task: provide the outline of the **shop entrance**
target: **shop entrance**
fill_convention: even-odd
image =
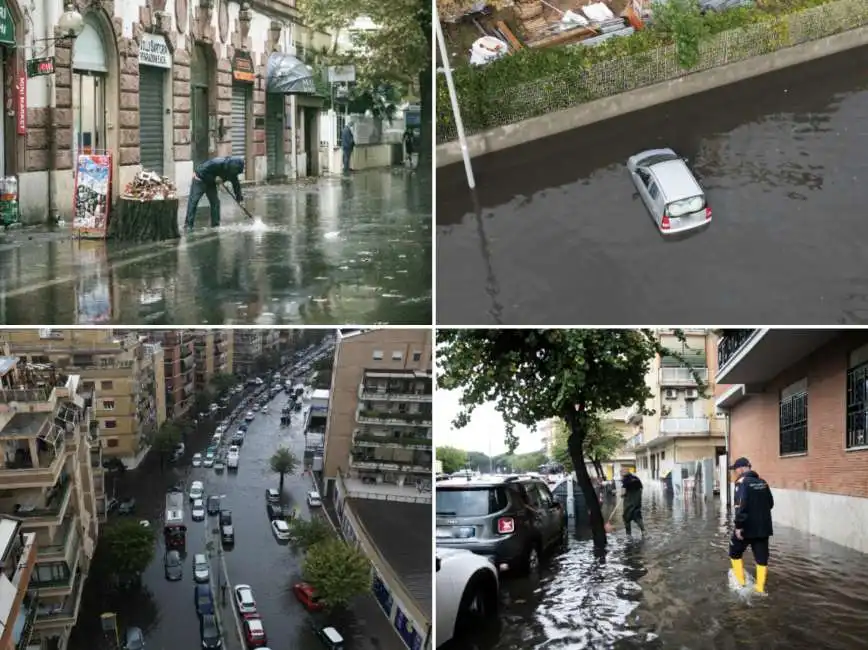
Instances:
[[[72,59],[73,149],[73,164],[77,165],[78,155],[103,153],[107,150],[106,135],[106,79],[108,71],[106,50],[100,29],[94,18],[87,15],[82,33],[75,40]]]

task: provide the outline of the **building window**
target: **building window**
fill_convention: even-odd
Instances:
[[[111,381],[101,381],[100,384],[100,389],[103,390],[112,390],[113,388],[113,382]]]
[[[412,355],[412,359],[415,363],[421,361],[422,353],[419,351],[414,351]]]
[[[110,439],[106,439],[106,447],[111,448],[115,448],[119,446],[119,442],[118,439],[114,438],[108,438]]]
[[[807,435],[808,429],[808,405],[807,380],[804,379],[785,388],[781,393],[779,407],[779,430],[780,456],[807,453],[808,447]]]
[[[117,428],[117,424],[116,420],[110,419],[112,420],[103,420],[103,428],[108,429],[112,429]]]
[[[108,411],[114,410],[115,406],[115,401],[113,400],[103,400],[102,402],[102,406],[103,410],[110,410]]]
[[[853,449],[868,446],[868,405],[868,361],[850,368],[847,374],[846,438],[845,443],[845,449]]]
[[[403,353],[400,351],[393,351],[391,357],[392,361],[402,361],[403,359]]]
[[[373,360],[378,361],[382,360],[384,355],[383,351],[381,350],[375,350],[373,353]]]

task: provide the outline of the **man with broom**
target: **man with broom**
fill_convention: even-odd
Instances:
[[[643,485],[640,479],[626,468],[621,468],[621,474],[622,490],[623,518],[625,529],[627,535],[632,535],[631,524],[635,522],[644,536],[645,532],[645,528],[642,513],[642,503]]]
[[[195,222],[195,214],[198,204],[203,196],[207,196],[209,202],[212,227],[219,227],[221,218],[220,211],[220,201],[218,191],[218,183],[230,182],[236,201],[241,205],[243,198],[239,177],[243,174],[245,167],[245,160],[239,156],[229,156],[213,158],[202,163],[195,170],[188,199],[185,223],[185,230],[189,231],[193,229]]]

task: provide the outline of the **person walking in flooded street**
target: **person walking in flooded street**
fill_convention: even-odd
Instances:
[[[623,503],[623,519],[627,536],[632,534],[631,526],[634,521],[644,536],[645,528],[642,513],[642,502],[643,486],[642,482],[638,477],[625,468],[621,470],[622,495]]]
[[[341,145],[343,157],[343,172],[348,173],[351,171],[350,166],[351,158],[355,145],[354,136],[349,123],[346,123],[341,133]]]
[[[204,162],[196,168],[191,185],[188,201],[185,222],[185,230],[191,231],[195,224],[195,215],[196,209],[203,195],[208,197],[212,227],[219,227],[221,219],[218,183],[230,182],[236,199],[241,205],[243,198],[239,177],[244,173],[245,161],[241,156],[230,156],[213,158]]]
[[[752,468],[748,458],[740,457],[728,468],[736,473],[734,504],[735,509],[734,528],[729,547],[729,555],[734,576],[740,586],[745,586],[745,575],[743,555],[749,545],[752,551],[757,565],[756,573],[755,592],[764,594],[768,571],[769,551],[769,539],[773,534],[772,518],[771,513],[775,503],[769,485]]]

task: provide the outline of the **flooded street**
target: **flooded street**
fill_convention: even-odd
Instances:
[[[729,530],[721,507],[668,501],[658,492],[646,489],[644,512],[649,535],[626,538],[619,520],[604,563],[594,557],[589,531],[580,531],[571,538],[568,548],[548,561],[539,580],[505,578],[502,584],[501,628],[494,637],[478,640],[479,649],[586,648],[707,650],[712,649],[766,650],[774,647],[795,650],[851,650],[868,646],[868,556],[783,527],[776,527],[769,567],[768,596],[741,600],[727,585]],[[754,573],[753,557],[746,553],[746,569]]]
[[[188,442],[186,458],[180,469],[170,469],[161,477],[158,468],[143,474],[138,470],[127,475],[117,492],[119,497],[134,495],[140,504],[136,517],[146,517],[159,529],[155,558],[143,577],[144,593],[117,604],[106,603],[98,585],[87,583],[81,613],[71,644],[72,650],[91,650],[100,643],[99,613],[115,605],[122,625],[137,625],[145,631],[148,650],[180,650],[200,647],[198,621],[193,602],[192,556],[206,551],[206,523],[214,524],[214,518],[188,523],[185,570],[182,582],[170,582],[164,579],[162,525],[165,490],[177,481],[203,480],[206,495],[223,495],[223,507],[232,511],[236,540],[234,548],[224,551],[230,584],[246,583],[252,587],[272,650],[321,647],[313,631],[312,620],[290,589],[301,577],[303,556],[273,538],[266,512],[265,489],[279,486],[279,476],[270,471],[269,459],[278,446],[286,446],[301,460],[304,452],[303,424],[306,411],[294,413],[291,427],[280,427],[280,412],[288,397],[282,392],[270,402],[268,414],[260,413],[250,425],[241,453],[239,472],[218,474],[211,468],[191,468],[188,461],[194,452],[204,452],[216,422]],[[336,627],[345,638],[349,650],[399,650],[403,647],[371,594],[358,597],[347,612],[338,612],[322,620]],[[307,510],[306,495],[312,480],[299,469],[284,481],[283,504],[298,508],[304,518],[323,515]],[[242,650],[235,629],[230,589],[228,606],[218,607],[223,619],[225,650]],[[219,564],[215,547],[212,568],[215,583]],[[239,420],[229,429],[234,432]]]
[[[174,324],[242,324],[431,323],[431,183],[423,176],[399,170],[374,170],[355,173],[345,178],[325,178],[293,184],[248,188],[245,192],[247,207],[262,223],[248,220],[227,196],[222,197],[223,221],[218,229],[209,229],[207,199],[200,204],[195,232],[179,240],[140,244],[71,240],[67,225],[53,233],[21,231],[0,232],[0,324],[105,324],[109,323]],[[187,201],[181,200],[182,215]]]
[[[868,130],[868,48],[863,48],[514,148],[474,160],[478,204],[471,200],[462,164],[437,169],[437,243],[438,321],[443,324],[630,324],[638,322],[857,324],[868,322],[868,280],[863,262],[868,236],[864,215],[868,194],[868,164],[862,143]],[[625,170],[626,158],[643,150],[669,146],[690,161],[706,191],[714,216],[708,229],[674,241],[661,238]]]

